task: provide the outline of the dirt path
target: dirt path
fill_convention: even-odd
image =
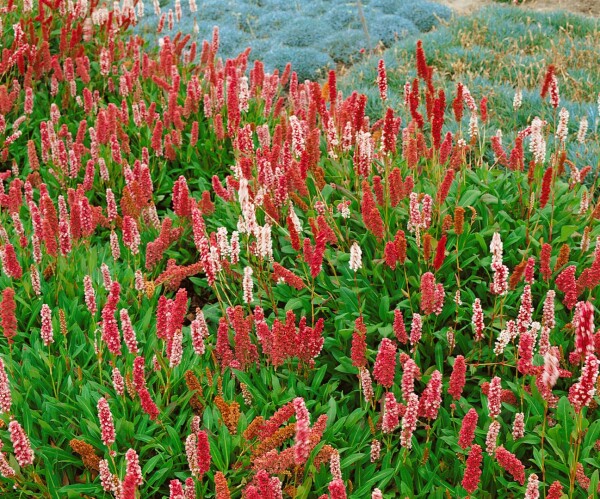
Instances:
[[[524,8],[540,11],[561,10],[565,10],[586,15],[596,16],[600,17],[600,0],[525,0],[522,6]],[[463,14],[467,14],[476,10],[483,6],[495,3],[491,0],[438,0],[438,1],[451,7],[459,13]]]

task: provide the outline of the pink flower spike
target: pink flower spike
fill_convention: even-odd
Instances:
[[[502,446],[501,446],[496,449],[495,454],[497,460],[500,466],[513,476],[516,481],[522,485],[524,484],[525,479],[524,466],[520,460],[515,455],[508,451]]]
[[[379,349],[375,363],[373,374],[376,381],[383,386],[388,389],[392,387],[394,379],[396,362],[396,346],[389,338],[384,338],[381,343]]]
[[[207,433],[204,431],[199,431],[197,435],[197,446],[196,450],[197,466],[197,471],[200,478],[201,478],[203,474],[207,473],[210,468],[211,459],[210,450],[210,446]]]
[[[345,486],[341,479],[336,479],[330,482],[328,489],[329,489],[331,499],[345,499],[347,498]]]
[[[4,453],[0,451],[0,475],[1,475],[6,478],[13,478],[16,474],[15,470],[11,467]]]
[[[32,465],[34,460],[34,454],[27,436],[20,424],[15,419],[9,423],[10,438],[13,445],[16,460],[21,467]]]
[[[464,418],[460,429],[458,445],[463,449],[466,449],[471,446],[475,436],[475,431],[477,426],[478,418],[478,414],[475,409],[471,408],[467,413]]]
[[[101,432],[102,439],[105,446],[110,447],[115,441],[115,430],[114,426],[113,417],[108,403],[105,398],[101,398],[97,404],[98,412],[98,417],[100,422]]]
[[[483,312],[480,299],[476,298],[473,304],[473,309],[472,322],[474,327],[475,333],[475,341],[481,341],[484,337],[483,333],[484,325],[484,319]]]
[[[10,412],[12,401],[9,382],[6,372],[4,363],[1,357],[0,360],[0,413],[6,413]]]
[[[465,471],[462,483],[463,488],[471,495],[478,487],[481,474],[482,450],[479,445],[475,444],[472,448],[467,459]]]
[[[490,384],[488,396],[488,408],[490,417],[494,418],[499,415],[501,410],[502,396],[501,378],[496,376],[492,380]]]
[[[402,447],[406,447],[409,451],[412,447],[412,436],[417,426],[418,411],[419,405],[419,398],[414,392],[408,396],[408,401],[406,411],[402,420],[402,429],[400,441]]]
[[[133,328],[127,309],[120,309],[120,318],[124,341],[129,351],[134,355],[138,353],[138,346],[137,341],[136,334]]]
[[[126,475],[131,477],[132,481],[138,486],[143,483],[142,472],[139,462],[139,458],[135,450],[130,448],[126,453],[126,458],[127,464],[126,471]]]
[[[538,476],[533,473],[529,477],[526,492],[524,499],[539,499],[540,497]]]
[[[513,439],[516,440],[524,437],[525,431],[524,413],[516,413],[513,425],[513,432],[512,430]]]
[[[399,418],[398,403],[393,393],[388,391],[385,395],[385,403],[383,408],[382,423],[382,430],[385,435],[392,432],[398,427],[399,423]]]
[[[463,389],[466,382],[466,365],[464,356],[458,355],[455,360],[449,383],[448,393],[452,396],[454,400],[459,400],[462,394]]]
[[[298,466],[304,464],[308,458],[310,451],[310,424],[309,415],[303,398],[298,397],[293,400],[296,416],[296,431],[294,453],[295,462]]]
[[[52,313],[50,308],[47,304],[43,304],[41,310],[41,337],[45,345],[48,346],[54,342],[53,336],[52,319]]]

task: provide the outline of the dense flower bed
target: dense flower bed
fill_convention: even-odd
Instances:
[[[600,205],[596,190],[598,170],[569,154],[569,143],[589,140],[584,126],[575,133],[561,104],[561,68],[550,64],[539,76],[541,105],[510,142],[489,127],[488,101],[458,82],[451,94],[439,88],[421,42],[416,45],[416,77],[406,85],[400,105],[391,108],[385,60],[377,64],[377,97],[384,112],[381,119],[369,119],[365,94],[339,92],[333,70],[325,82],[301,82],[291,66],[268,74],[260,62],[248,65],[248,51],[225,61],[218,58],[219,31],[198,47],[187,34],[165,39],[158,52],[128,31],[139,7],[127,3],[115,11],[84,1],[43,0],[2,6],[0,77],[1,244],[0,309],[0,485],[3,496],[224,498],[464,497],[471,495],[580,498],[597,493],[600,426],[596,393],[600,336],[595,330],[595,301],[600,281]]]

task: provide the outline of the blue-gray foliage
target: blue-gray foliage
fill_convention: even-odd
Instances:
[[[311,47],[318,50],[323,38],[328,35],[331,31],[322,19],[318,17],[299,17],[294,19],[292,24],[278,34],[278,36],[273,36],[274,40],[278,40],[284,45],[291,47]]]
[[[438,23],[438,19],[446,20],[451,16],[451,12],[449,8],[440,4],[429,2],[413,1],[402,2],[395,14],[408,19],[414,23],[421,32],[428,32]]]
[[[419,31],[413,22],[404,18],[399,18],[394,15],[389,15],[371,14],[368,18],[370,28],[369,35],[372,42],[381,41],[387,48],[394,43],[411,35],[417,34]]]
[[[323,43],[328,46],[330,55],[334,61],[344,64],[349,64],[359,58],[361,49],[367,49],[367,39],[364,31],[357,29],[349,29],[344,31],[343,36],[340,36],[339,33],[333,33],[324,39]]]
[[[160,34],[154,32],[159,20],[148,1],[145,14],[136,29],[152,43],[157,43],[159,38],[166,36],[174,37],[177,32],[192,33],[195,21],[199,27],[198,42],[211,37],[213,26],[218,25],[220,29],[220,55],[224,58],[235,57],[248,46],[252,47],[251,59],[263,59],[267,70],[282,69],[288,61],[302,78],[316,78],[324,75],[322,69],[333,66],[334,62],[347,64],[357,62],[361,57],[361,49],[375,48],[380,41],[386,47],[407,36],[430,30],[437,24],[438,19],[448,19],[450,10],[436,3],[425,0],[361,0],[363,16],[361,17],[357,0],[195,0],[199,11],[190,14],[187,1],[182,1],[183,17],[170,31],[167,25]],[[162,13],[168,14],[169,10],[174,8],[175,0],[167,0],[162,3]],[[368,46],[364,23],[372,46]]]
[[[270,70],[278,69],[281,73],[288,62],[292,62],[294,69],[297,73],[300,81],[325,75],[324,71],[333,66],[333,61],[327,53],[311,47],[302,47],[296,48],[281,46],[274,46],[260,58],[264,63],[266,68]]]

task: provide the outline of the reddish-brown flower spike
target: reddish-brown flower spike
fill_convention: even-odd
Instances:
[[[563,302],[570,311],[575,305],[579,294],[577,288],[575,277],[576,267],[574,264],[564,269],[558,276],[555,281],[556,287],[565,294]]]
[[[284,406],[277,410],[273,416],[261,426],[260,431],[260,439],[264,440],[272,436],[281,426],[283,424],[290,419],[295,412],[294,404],[291,401]]]
[[[159,410],[158,408],[152,399],[151,396],[146,387],[142,387],[138,392],[142,409],[148,414],[151,420],[155,420],[159,414]]]
[[[398,204],[403,198],[405,194],[404,191],[404,184],[402,179],[401,172],[399,168],[395,167],[390,174],[388,178],[388,182],[390,194],[390,200],[393,207],[397,206]]]
[[[1,258],[4,271],[6,275],[14,279],[20,279],[22,276],[22,268],[17,258],[14,248],[12,244],[8,243],[1,250]]]
[[[157,120],[157,121],[153,130],[151,142],[151,146],[157,156],[160,157],[163,155],[162,141],[163,125],[162,120]]]
[[[226,479],[223,473],[219,471],[215,475],[214,479],[215,481],[216,499],[230,499],[231,497],[229,489],[227,483]]]
[[[207,473],[210,468],[211,459],[210,448],[207,432],[203,431],[199,431],[197,435],[197,451],[196,453],[197,457],[198,473],[201,480],[203,474]]]
[[[318,276],[322,269],[322,265],[324,254],[326,247],[326,235],[325,231],[322,231],[317,234],[316,239],[314,250],[312,252],[311,258],[309,262],[312,277],[315,278]],[[378,215],[380,213],[375,209]],[[306,247],[306,238],[305,240],[305,249]]]
[[[482,449],[479,445],[475,444],[472,448],[467,459],[465,471],[462,483],[463,488],[470,494],[471,494],[477,490],[481,474],[482,453]]]
[[[431,79],[431,70],[427,65],[425,53],[423,49],[422,41],[418,39],[416,47],[416,57],[417,73],[420,78],[427,82]]]
[[[439,270],[443,263],[445,258],[445,253],[447,237],[444,233],[438,242],[436,249],[436,253],[433,264],[435,270]]]
[[[550,261],[552,248],[550,244],[544,243],[541,250],[540,257],[540,271],[542,275],[545,280],[549,280],[552,274],[552,271],[550,267]]]
[[[508,166],[508,159],[501,143],[501,140],[499,136],[496,135],[491,137],[490,141],[492,146],[496,160],[500,165],[504,166]]]
[[[358,368],[365,367],[367,362],[366,359],[366,329],[362,317],[358,317],[355,322],[355,329],[352,336],[351,357],[353,366]]]
[[[394,315],[393,330],[397,340],[403,344],[407,344],[408,340],[406,329],[402,312],[398,309],[394,309]]]
[[[554,481],[550,487],[546,496],[546,499],[561,499],[563,496],[563,488],[560,482],[558,481]]]
[[[396,143],[399,130],[401,123],[401,118],[394,118],[394,113],[392,108],[387,108],[386,114],[384,118],[383,129],[383,151],[390,153],[396,153]]]
[[[457,93],[452,105],[456,122],[460,123],[462,119],[464,109],[463,104],[463,84],[458,82],[457,89]]]
[[[398,262],[401,266],[405,263],[407,255],[407,243],[404,231],[399,230],[396,234],[394,239],[394,243],[396,246],[398,257]]]
[[[524,484],[525,480],[524,466],[520,460],[515,455],[508,451],[502,446],[500,446],[496,449],[495,454],[496,458],[500,466],[510,474],[511,474],[516,481],[522,485]]]
[[[460,430],[458,444],[462,449],[466,449],[471,446],[474,438],[478,420],[478,415],[475,409],[471,408],[464,417]]]
[[[15,313],[16,309],[16,306],[14,298],[14,290],[11,288],[5,288],[2,293],[2,302],[0,306],[0,325],[2,326],[3,334],[7,339],[9,344],[14,342],[13,338],[17,335],[17,321]]]
[[[336,112],[337,91],[336,76],[335,70],[330,70],[328,74],[328,96],[330,104],[330,111],[332,115]]]
[[[377,82],[379,89],[380,97],[384,102],[387,98],[387,78],[385,64],[384,60],[380,58],[378,65],[378,69]]]
[[[222,317],[219,322],[217,333],[216,353],[221,365],[221,369],[223,370],[230,365],[233,360],[233,353],[230,346],[228,333],[229,327],[226,318]]]
[[[465,358],[461,355],[457,355],[450,378],[448,392],[455,400],[459,400],[462,394],[463,389],[466,381],[466,369]]]
[[[276,282],[282,281],[298,290],[304,289],[305,285],[301,278],[297,276],[292,272],[282,266],[276,262],[273,262],[273,270],[272,279]]]
[[[455,175],[455,171],[452,169],[448,169],[441,184],[437,194],[437,200],[440,205],[443,204],[449,192],[451,186],[454,180]]]
[[[549,65],[546,73],[540,94],[542,98],[545,98],[548,93],[550,89],[555,72],[555,66],[553,65]]]
[[[388,241],[384,249],[384,259],[386,264],[392,269],[394,269],[398,260],[398,254],[396,245],[394,241]]]
[[[517,366],[520,373],[525,375],[529,374],[533,374],[533,351],[535,344],[535,338],[529,330],[521,333],[518,346],[518,354],[519,358]]]
[[[384,338],[380,345],[376,359],[373,374],[377,382],[388,389],[392,387],[394,379],[396,362],[396,346],[389,338]]]
[[[553,175],[553,171],[552,167],[548,167],[544,174],[542,181],[542,185],[540,197],[540,207],[543,208],[545,207],[548,201],[550,196],[551,186]]]
[[[385,231],[380,213],[376,206],[371,189],[367,180],[363,180],[362,185],[363,196],[361,203],[361,211],[365,227],[375,235],[379,239],[383,239]]]
[[[431,132],[432,136],[433,146],[436,150],[440,149],[442,129],[444,120],[445,108],[446,104],[444,91],[440,89],[437,97],[434,102],[432,121],[432,128]],[[440,165],[444,163],[443,161],[440,161]]]
[[[481,99],[480,104],[480,110],[481,118],[483,122],[486,122],[488,118],[488,113],[487,104],[488,100],[485,96]]]

